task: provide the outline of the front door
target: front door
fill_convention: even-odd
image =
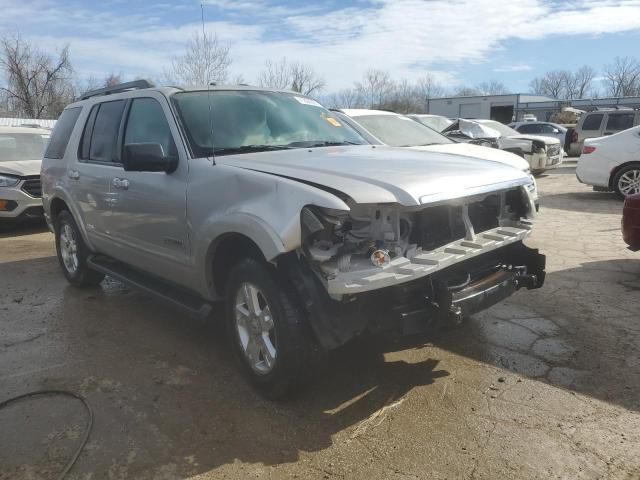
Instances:
[[[121,165],[111,179],[111,189],[118,193],[113,205],[109,229],[118,244],[118,259],[161,277],[174,281],[186,275],[190,268],[190,249],[186,205],[186,195],[188,175],[188,165],[186,152],[177,149],[174,138],[179,138],[177,129],[165,97],[159,95],[132,99],[126,114],[120,148],[127,144],[146,143],[160,144],[166,156],[178,157],[178,168],[171,173],[159,172],[126,172]]]

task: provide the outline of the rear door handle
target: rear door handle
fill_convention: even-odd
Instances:
[[[75,180],[79,179],[80,177],[80,173],[76,170],[69,170],[67,176],[68,174],[68,178]]]
[[[126,190],[128,189],[130,184],[128,180],[126,179],[116,177],[112,179],[112,184],[116,189],[121,190]]]

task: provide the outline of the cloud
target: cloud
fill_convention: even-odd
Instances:
[[[496,72],[516,72],[529,71],[534,68],[528,64],[520,63],[518,64],[506,65],[494,68],[493,71]]]
[[[561,2],[537,0],[457,0],[361,0],[348,6],[336,1],[305,4],[301,2],[288,4],[274,0],[207,0],[207,28],[216,32],[220,40],[230,43],[234,74],[240,73],[249,81],[254,81],[267,59],[287,58],[311,64],[326,80],[329,91],[349,86],[369,68],[387,69],[396,78],[414,79],[434,69],[447,84],[465,81],[459,78],[467,64],[489,64],[496,52],[503,50],[510,40],[535,40],[557,36],[594,35],[640,30],[640,2],[636,0],[595,0]],[[0,29],[7,31],[20,24],[25,36],[52,50],[68,42],[77,71],[94,73],[115,71],[129,75],[161,73],[171,56],[180,52],[189,36],[199,30],[199,4],[178,3],[166,8],[146,7],[136,4],[115,8],[113,2],[98,3],[91,7],[71,6],[61,0],[4,0]],[[524,72],[532,68],[526,63],[516,61],[492,69],[497,72]]]

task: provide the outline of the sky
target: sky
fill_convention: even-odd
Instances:
[[[311,2],[299,0],[204,0],[205,28],[231,47],[231,78],[240,75],[249,83],[254,83],[266,60],[278,60],[284,57],[311,65],[326,82],[325,93],[352,86],[369,68],[386,69],[396,79],[414,80],[430,72],[448,90],[495,79],[502,82],[513,92],[527,92],[530,79],[550,69],[576,69],[587,63],[599,71],[616,56],[640,56],[640,0],[472,0],[332,0]],[[112,72],[121,74],[126,79],[161,76],[173,56],[180,54],[188,38],[201,29],[201,1],[181,0],[163,1],[121,0],[83,1],[74,0],[0,0],[0,33],[18,33],[48,52],[55,52],[68,43],[74,68],[80,76],[101,78]]]

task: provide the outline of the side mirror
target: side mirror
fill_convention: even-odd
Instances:
[[[125,171],[161,172],[172,173],[177,167],[177,159],[168,158],[165,154],[162,145],[155,143],[137,143],[135,144],[128,144],[124,146],[123,165]]]

